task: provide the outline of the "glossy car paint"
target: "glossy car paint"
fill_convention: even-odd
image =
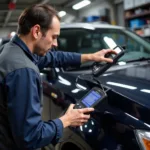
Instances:
[[[109,70],[97,78],[99,83],[95,82],[92,77],[91,72],[91,68],[83,66],[81,68],[69,71],[65,71],[61,69],[56,69],[58,74],[57,79],[53,82],[44,82],[44,93],[50,97],[54,101],[55,105],[61,107],[65,111],[67,107],[71,103],[75,103],[85,95],[92,87],[96,86],[101,88],[100,83],[102,83],[104,88],[107,92],[108,98],[96,108],[94,113],[91,114],[91,118],[86,124],[81,127],[77,128],[68,128],[74,133],[73,137],[70,131],[65,133],[65,140],[59,144],[61,145],[65,144],[72,142],[80,143],[77,145],[82,145],[83,148],[79,149],[88,149],[86,145],[90,146],[90,150],[139,150],[140,146],[138,142],[135,134],[135,130],[139,129],[147,131],[150,131],[150,117],[149,119],[150,108],[150,61],[139,61],[141,60],[128,63],[124,63],[124,65],[116,65],[112,66]],[[92,30],[96,28],[121,29],[125,28],[121,27],[107,25],[103,25],[74,24],[70,25],[63,25],[62,28],[64,30],[68,29],[81,28]],[[88,74],[85,80],[77,78],[82,74]],[[74,135],[79,135],[82,139],[74,138],[73,139]],[[54,92],[58,96],[56,98],[50,93]],[[63,146],[57,147],[62,150]],[[73,144],[70,149],[73,149]],[[50,113],[55,113],[54,111]]]
[[[107,94],[109,99],[103,103],[105,104],[99,106],[95,113],[92,114],[91,120],[81,128],[71,129],[78,134],[91,146],[93,150],[101,149],[105,148],[110,149],[109,145],[105,144],[109,142],[112,148],[114,144],[114,149],[120,145],[121,149],[128,149],[126,150],[134,149],[138,150],[139,147],[135,138],[134,131],[135,129],[139,129],[150,130],[150,118],[147,116],[150,112],[150,93],[147,93],[149,89],[150,85],[150,61],[143,61],[139,62],[128,63],[124,66],[114,66],[107,72],[98,78],[105,86],[109,89]],[[79,71],[77,75],[67,72],[63,72],[57,69],[58,76],[56,81],[49,84],[45,82],[43,83],[45,84],[44,93],[50,96],[54,100],[56,104],[63,106],[65,110],[70,103],[74,103],[78,100],[82,98],[93,86],[99,86],[99,85],[87,81],[79,80],[76,82],[76,76],[85,72]],[[57,98],[52,97],[50,93],[53,92],[59,95]],[[114,85],[111,83],[119,83]],[[80,83],[80,86],[76,85]],[[91,76],[90,74],[88,80]]]

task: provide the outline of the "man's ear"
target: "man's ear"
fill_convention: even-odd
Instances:
[[[37,24],[38,25],[34,25],[31,29],[32,36],[36,39],[40,38],[41,37],[41,33],[40,26]]]

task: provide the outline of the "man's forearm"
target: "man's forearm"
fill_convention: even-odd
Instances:
[[[81,63],[83,63],[88,61],[92,61],[93,59],[93,54],[81,54]]]

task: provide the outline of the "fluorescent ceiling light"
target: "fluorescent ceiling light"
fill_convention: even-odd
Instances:
[[[107,82],[107,84],[120,87],[133,90],[137,89],[137,87],[132,86],[119,83],[113,82]]]
[[[66,12],[65,11],[61,11],[59,12],[58,13],[59,17],[62,17],[66,15]]]
[[[88,0],[84,0],[72,6],[73,9],[77,10],[82,8],[90,4],[92,2]]]
[[[150,93],[150,90],[147,89],[144,89],[140,90],[141,92]]]

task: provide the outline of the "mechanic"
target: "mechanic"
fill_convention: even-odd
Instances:
[[[13,37],[11,41],[0,48],[0,150],[32,150],[43,147],[51,143],[56,144],[62,135],[63,129],[69,126],[80,126],[87,122],[90,117],[88,114],[94,110],[93,108],[73,109],[74,104],[71,104],[65,114],[58,119],[52,120],[46,122],[42,121],[41,117],[42,95],[42,83],[40,78],[40,74],[39,70],[47,66],[56,67],[72,65],[79,65],[84,62],[91,61],[95,61],[99,62],[101,61],[112,62],[112,60],[104,57],[106,53],[116,53],[112,50],[102,50],[92,54],[82,54],[66,52],[56,51],[58,52],[48,50],[53,48],[53,46],[57,47],[57,39],[60,33],[60,19],[55,9],[48,5],[42,4],[38,4],[31,6],[23,11],[18,20],[18,25],[17,34]]]

